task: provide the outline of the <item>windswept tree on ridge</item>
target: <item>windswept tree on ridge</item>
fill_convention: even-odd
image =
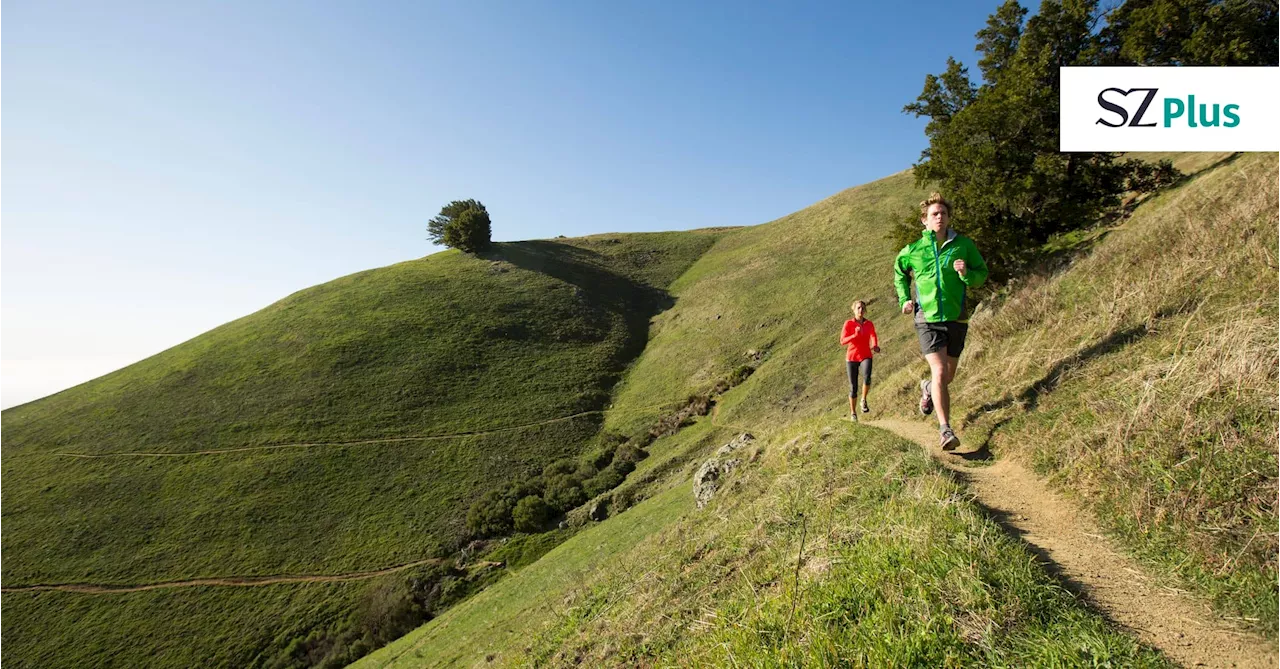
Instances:
[[[428,226],[429,237],[432,242],[473,254],[486,250],[491,245],[491,222],[489,214],[482,203],[474,199],[452,201],[443,207],[438,214],[429,221]]]

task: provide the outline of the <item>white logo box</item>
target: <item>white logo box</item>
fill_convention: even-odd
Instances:
[[[1280,151],[1280,68],[1272,67],[1060,67],[1060,150],[1065,152],[1186,151]],[[1206,127],[1201,121],[1214,119],[1216,106],[1217,127]],[[1134,118],[1145,100],[1150,103],[1140,119]],[[1170,115],[1170,127],[1166,127],[1166,104]],[[1112,108],[1100,105],[1099,94]],[[1173,116],[1181,105],[1182,115]],[[1188,101],[1194,99],[1194,106],[1188,109]],[[1234,127],[1226,127],[1234,118]]]

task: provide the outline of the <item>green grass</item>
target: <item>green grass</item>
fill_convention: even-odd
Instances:
[[[693,506],[692,496],[684,485],[671,487],[609,521],[583,530],[548,553],[542,559],[448,611],[428,624],[365,659],[357,667],[416,666],[423,663],[440,664],[473,664],[491,655],[505,659],[520,658],[528,640],[528,633],[555,617],[562,593],[602,570],[608,571],[619,556],[649,535],[669,525]]]
[[[707,508],[695,510],[687,483],[672,488],[617,517],[579,534],[537,563],[365,660],[360,667],[461,665],[642,666],[656,665],[749,666],[1170,666],[1160,656],[1106,625],[1046,575],[1027,551],[966,499],[961,488],[914,445],[879,430],[810,420],[762,441]],[[803,532],[806,542],[796,587],[795,567]]]
[[[497,244],[483,259],[450,252],[342,278],[307,290],[121,371],[3,413],[3,576],[6,587],[52,583],[141,584],[215,576],[339,574],[375,570],[450,552],[466,540],[465,514],[473,499],[560,458],[574,457],[592,445],[602,422],[601,414],[478,436],[423,440],[416,437],[511,428],[605,408],[614,385],[647,341],[650,316],[671,305],[665,287],[717,239],[719,231],[691,231]],[[229,595],[214,589],[156,592],[145,598],[205,602],[182,607],[182,622],[163,604],[132,612],[133,630],[144,637],[178,624],[203,631],[186,639],[194,654],[232,658],[233,665],[287,650],[288,634],[273,649],[254,646],[254,635],[277,636],[272,618],[301,616],[319,630],[349,616],[351,596],[315,603],[302,587],[279,587],[266,614],[243,626],[220,611],[229,596],[239,603],[267,589]],[[7,659],[38,657],[42,666],[75,666],[53,634],[29,637],[37,627],[5,625]],[[187,453],[268,445],[398,439],[390,442],[269,449],[176,457],[74,458],[59,454]],[[14,595],[19,617],[44,618],[42,608],[69,599],[71,595]],[[119,651],[104,640],[104,627],[63,622],[62,626],[108,657]],[[104,613],[128,596],[106,594],[83,606]],[[357,599],[372,586],[350,585]]]

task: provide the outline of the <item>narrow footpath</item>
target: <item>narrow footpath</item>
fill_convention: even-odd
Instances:
[[[119,594],[163,589],[208,586],[241,587],[254,587],[278,584],[305,583],[327,583],[363,580],[391,574],[419,566],[441,563],[442,559],[431,558],[377,570],[345,574],[327,575],[216,577],[133,585],[76,583],[24,585],[0,588],[0,592],[60,591],[87,594]]]
[[[1103,536],[1092,518],[1053,492],[1037,476],[1014,462],[1005,459],[984,467],[964,467],[962,458],[940,451],[935,422],[888,419],[864,423],[888,430],[923,446],[936,460],[963,479],[975,497],[1012,534],[1026,543],[1043,561],[1051,573],[1101,613],[1177,663],[1187,667],[1276,668],[1280,659],[1276,644],[1237,630],[1213,614],[1208,605],[1186,592],[1164,586],[1140,564],[1125,556],[1111,540]]]

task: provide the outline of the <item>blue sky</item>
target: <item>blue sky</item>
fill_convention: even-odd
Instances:
[[[490,209],[496,241],[763,223],[848,188],[908,168],[925,146],[922,121],[900,113],[951,55],[973,64],[974,37],[997,2],[882,3],[602,2],[157,3],[23,2],[4,4],[0,304],[4,407],[25,402],[147,357],[299,290],[349,273],[429,255],[425,223],[448,200],[477,197]]]

